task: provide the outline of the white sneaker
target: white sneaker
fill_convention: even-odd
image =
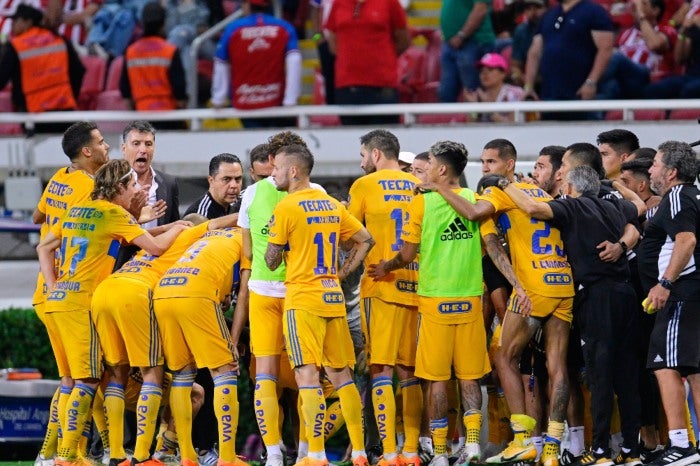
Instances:
[[[198,453],[198,462],[200,466],[216,466],[218,459],[218,453],[215,448],[212,448],[203,453],[202,454]]]
[[[265,466],[285,466],[284,460],[282,455],[271,455],[269,456],[268,456],[266,461]]]
[[[40,452],[36,457],[34,465],[37,466],[54,466],[54,459],[53,457],[49,458],[45,458]]]
[[[449,461],[448,457],[446,453],[438,455],[437,455],[430,461],[429,466],[449,466]]]
[[[455,466],[465,466],[473,462],[478,462],[481,456],[480,447],[478,443],[465,443],[455,463]]]

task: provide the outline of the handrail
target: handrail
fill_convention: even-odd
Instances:
[[[298,128],[308,128],[311,124],[311,117],[327,115],[353,116],[360,115],[390,115],[397,114],[403,116],[403,126],[413,126],[416,121],[416,116],[426,114],[462,114],[500,112],[514,112],[516,123],[523,123],[527,112],[563,112],[580,111],[584,112],[618,110],[622,111],[624,121],[634,121],[634,110],[659,110],[700,109],[700,99],[677,99],[668,100],[541,101],[534,101],[491,103],[456,103],[444,104],[432,103],[342,106],[326,105],[302,105],[287,107],[277,107],[254,110],[238,110],[231,108],[216,109],[210,108],[186,109],[163,112],[159,111],[114,111],[23,113],[0,113],[0,123],[25,123],[30,127],[39,122],[72,122],[83,118],[98,121],[126,121],[136,119],[143,119],[154,121],[188,120],[190,130],[201,130],[201,119],[249,118],[298,117]]]

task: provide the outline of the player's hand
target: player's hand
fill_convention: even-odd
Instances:
[[[516,287],[515,290],[520,306],[519,309],[521,314],[526,317],[530,316],[532,312],[532,304],[531,300],[524,289],[521,287]]]
[[[489,187],[497,187],[500,180],[505,178],[501,175],[488,174],[482,177],[479,181],[477,185],[479,187],[483,190]]]
[[[161,199],[156,201],[155,205],[144,205],[141,209],[138,221],[141,224],[147,223],[153,220],[159,219],[164,216],[167,210],[167,206],[164,200]]]
[[[370,264],[367,269],[367,274],[376,280],[380,279],[384,277],[389,273],[385,269],[386,260],[380,260],[379,264]]]
[[[424,182],[416,185],[414,189],[414,194],[424,193],[433,191],[437,191],[437,186],[438,185],[433,182],[429,181]]]
[[[148,197],[148,190],[151,188],[148,185],[143,187],[136,192],[131,199],[129,206],[129,211],[135,218],[140,218],[142,208],[147,205]]]
[[[615,262],[619,259],[623,252],[622,244],[618,243],[613,243],[607,240],[598,244],[596,248],[600,250],[599,257],[602,261],[607,262]]]
[[[649,291],[648,298],[648,306],[653,309],[660,310],[664,308],[667,301],[670,295],[670,290],[663,287],[659,284],[657,284]]]

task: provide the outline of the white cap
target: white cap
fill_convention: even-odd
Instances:
[[[398,156],[398,160],[402,162],[406,163],[410,165],[412,164],[414,159],[415,159],[416,154],[412,152],[406,151],[401,151]]]

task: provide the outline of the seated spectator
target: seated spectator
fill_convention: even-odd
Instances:
[[[19,4],[26,4],[34,7],[43,10],[42,26],[52,29],[57,28],[61,21],[63,5],[61,0],[7,0],[0,3],[0,43],[6,42],[11,35],[12,27],[12,16]]]
[[[668,25],[658,24],[665,12],[665,0],[633,0],[633,7],[637,25],[622,32],[618,39],[618,50],[614,52],[600,81],[598,98],[606,99],[627,98],[640,98],[644,88],[653,77],[665,76],[672,73],[674,66],[673,49],[676,39],[676,32],[674,28]]]
[[[523,14],[525,20],[514,29],[512,40],[512,51],[510,65],[510,78],[512,83],[519,86],[524,85],[524,73],[528,50],[531,44],[539,23],[546,9],[546,5],[544,0],[525,0]]]
[[[90,54],[101,56],[106,59],[122,55],[130,42],[136,26],[136,20],[140,15],[136,15],[130,0],[107,0],[93,18],[93,24],[88,34],[85,42]]]
[[[82,47],[85,43],[88,31],[93,21],[94,16],[99,10],[103,0],[88,0],[82,1],[68,0],[64,0],[62,22],[58,29],[58,33],[70,40],[81,54],[87,54],[87,50]]]
[[[508,69],[508,64],[502,55],[495,53],[488,53],[482,57],[477,66],[479,70],[480,85],[475,91],[467,90],[464,91],[465,100],[469,102],[506,102],[521,101],[524,96],[524,91],[521,87],[505,83]],[[514,120],[514,114],[510,112],[501,113],[479,114],[478,121],[486,121],[501,122]]]
[[[17,111],[28,112],[38,112],[72,110],[77,108],[77,99],[85,70],[77,54],[69,41],[50,30],[40,26],[43,16],[40,10],[25,4],[20,4],[12,16],[12,38],[4,47],[0,62],[0,88],[4,88],[8,82],[12,81],[12,100]],[[36,125],[35,131],[57,132],[69,125],[65,123]]]
[[[685,74],[681,75],[670,76],[647,86],[644,91],[644,97],[654,99],[683,98],[700,98],[700,11],[690,9],[678,31],[677,40],[674,47],[674,58],[678,66],[685,66]]]

